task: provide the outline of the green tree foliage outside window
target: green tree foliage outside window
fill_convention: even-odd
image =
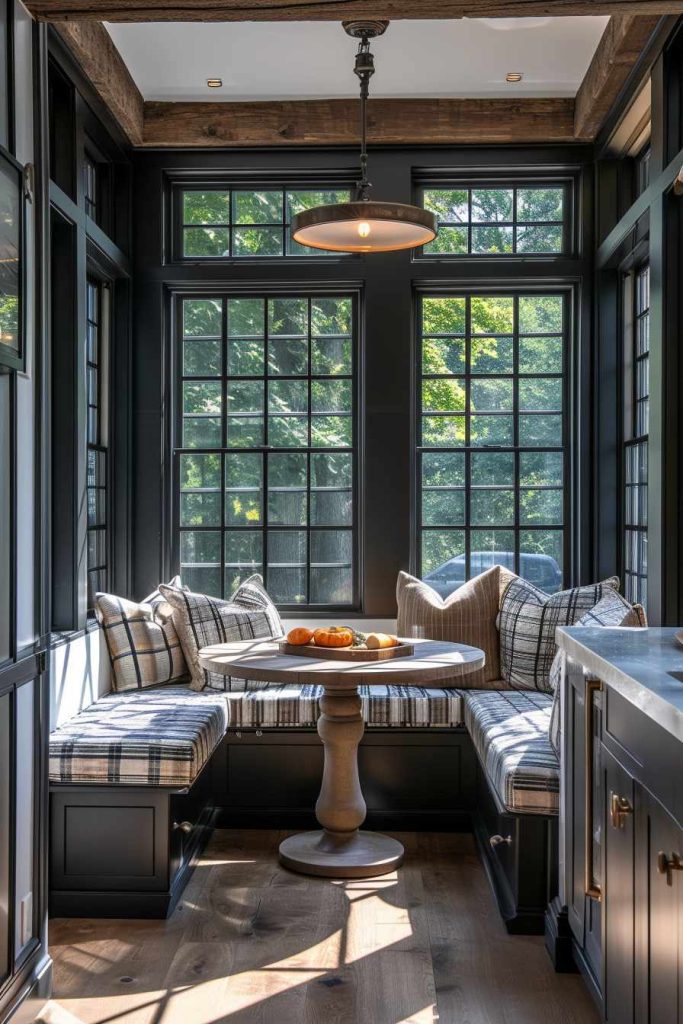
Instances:
[[[566,331],[565,298],[560,294],[471,294],[422,297],[420,321],[421,363],[420,395],[421,573],[427,576],[455,558],[462,563],[447,572],[441,586],[445,592],[498,560],[555,590],[561,582],[564,496],[563,395],[563,366]],[[540,560],[526,556],[547,556]]]

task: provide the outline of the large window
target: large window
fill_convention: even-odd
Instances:
[[[86,284],[86,314],[87,322],[86,355],[87,377],[87,471],[88,555],[87,559],[88,581],[88,612],[94,610],[94,595],[107,589],[108,567],[107,511],[108,501],[108,447],[106,379],[107,373],[107,324],[108,320],[107,289],[98,281],[89,277]]]
[[[419,520],[419,572],[443,597],[492,564],[502,563],[550,593],[562,588],[565,539],[565,492],[564,367],[568,327],[567,297],[560,293],[474,294],[422,295],[419,306],[420,365],[418,406]]]
[[[625,592],[628,600],[647,604],[647,562],[648,448],[649,416],[649,334],[650,290],[649,267],[645,264],[624,279],[625,324],[624,375],[624,542],[623,556]]]
[[[291,218],[297,213],[316,206],[350,201],[349,190],[320,190],[304,189],[290,190],[279,188],[258,190],[220,189],[185,189],[179,191],[181,234],[179,245],[181,258],[195,260],[253,257],[318,256],[330,255],[322,251],[303,246],[292,240],[290,229]]]
[[[345,294],[256,296],[252,294],[182,298],[178,305],[179,368],[180,384],[177,449],[177,513],[180,563],[183,580],[190,588],[218,596],[231,594],[239,582],[253,572],[262,572],[272,598],[282,606],[353,606],[357,601],[355,466],[355,418],[356,314],[354,297]]]
[[[438,216],[439,232],[436,239],[423,248],[424,255],[455,256],[559,255],[568,249],[568,187],[561,185],[514,187],[429,187],[422,190],[423,206]]]

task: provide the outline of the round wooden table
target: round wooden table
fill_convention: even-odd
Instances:
[[[368,662],[332,660],[281,654],[275,641],[244,641],[203,648],[198,654],[203,667],[211,672],[274,683],[320,685],[324,687],[317,728],[324,747],[324,768],[320,794],[316,804],[316,817],[323,830],[297,834],[287,838],[280,844],[280,860],[283,865],[300,873],[336,878],[366,878],[390,872],[402,862],[404,852],[402,844],[389,836],[359,830],[366,815],[366,807],[359,781],[357,751],[364,729],[358,686],[364,684],[428,685],[447,680],[451,682],[484,666],[485,656],[481,650],[460,644],[410,639],[415,648],[414,655],[389,660]]]

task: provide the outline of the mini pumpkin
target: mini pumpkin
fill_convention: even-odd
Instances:
[[[331,626],[329,627],[316,629],[313,635],[315,644],[318,646],[331,648],[344,647],[348,647],[352,645],[354,637],[353,632],[350,628],[342,626]]]
[[[295,627],[288,632],[286,639],[288,644],[298,646],[309,644],[314,636],[313,631],[305,627]]]

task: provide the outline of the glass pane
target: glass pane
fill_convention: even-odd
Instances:
[[[425,412],[431,411],[436,412],[464,412],[466,408],[466,382],[462,379],[449,380],[445,379],[423,380],[422,389],[422,407]]]
[[[227,225],[229,221],[229,191],[184,191],[183,196],[183,224],[222,224]]]
[[[457,416],[423,416],[422,421],[422,444],[427,447],[457,447],[463,445],[465,441],[465,415]]]
[[[513,486],[515,478],[514,456],[513,452],[497,453],[472,452],[470,466],[471,486],[476,487],[482,487],[508,485]]]
[[[519,443],[523,446],[553,446],[561,443],[563,436],[563,424],[561,415],[519,415]]]
[[[562,391],[563,383],[560,378],[526,378],[519,381],[519,406],[522,411],[545,411],[558,412],[562,410]]]
[[[315,375],[333,375],[350,374],[352,370],[352,344],[350,338],[338,338],[325,337],[313,339],[311,349],[311,373]]]
[[[422,341],[422,370],[424,374],[449,374],[464,373],[466,369],[466,342],[464,338],[433,338],[425,337]]]
[[[282,447],[308,445],[308,382],[304,380],[270,381],[268,391],[268,403],[269,411],[268,434],[269,444]]]
[[[471,333],[488,336],[495,335],[512,335],[514,319],[514,301],[511,297],[485,296],[472,296],[470,304],[471,312]]]
[[[351,416],[316,416],[311,422],[311,444],[315,447],[352,447],[352,420]]]
[[[449,593],[465,580],[465,534],[463,530],[423,530],[422,535],[422,570],[425,577],[438,592],[443,593],[443,589],[435,584],[445,583],[449,585],[445,592]]]
[[[303,298],[274,298],[268,300],[268,329],[270,337],[298,337],[307,335],[308,325],[308,301]]]
[[[422,454],[422,481],[424,487],[443,487],[464,486],[465,482],[465,453],[437,452]]]
[[[352,307],[351,298],[319,298],[313,300],[311,306],[311,331],[313,335],[327,335],[342,336],[351,334],[352,326],[351,319]]]
[[[563,369],[563,343],[561,337],[521,337],[519,343],[519,373],[537,373],[541,367],[544,372],[553,373],[561,373]]]
[[[265,334],[265,311],[263,298],[238,298],[228,300],[227,318],[228,322],[228,338],[263,338]]]
[[[225,456],[225,525],[246,525],[256,526],[262,522],[262,474],[263,470],[262,455],[255,453],[233,453]]]
[[[486,227],[473,227],[471,232],[472,242],[472,253],[477,254],[507,254],[513,252],[513,227],[488,226]]]
[[[487,488],[483,489],[472,489],[470,499],[470,522],[475,525],[514,525],[514,490],[502,490]]]
[[[561,525],[563,521],[563,490],[545,489],[539,490],[523,488],[520,492],[520,522],[531,525]]]
[[[436,214],[440,222],[445,222],[449,223],[458,222],[466,223],[469,219],[469,210],[468,206],[469,196],[469,189],[425,189],[423,195],[423,202],[424,208]]]
[[[220,482],[220,456],[215,454],[180,455],[180,483],[181,495],[180,522],[182,526],[211,526],[220,525],[221,507]]]
[[[307,455],[294,453],[268,455],[268,525],[289,525],[298,526],[307,524],[307,480],[308,476]]]
[[[441,487],[423,488],[422,503],[422,521],[424,525],[435,526],[452,526],[465,525],[465,489],[455,489],[445,486]]]
[[[522,221],[561,221],[563,217],[563,211],[564,189],[556,188],[521,188],[517,190],[517,220]]]
[[[473,222],[484,222],[488,223],[511,222],[513,218],[513,189],[493,188],[495,189],[472,189],[472,207],[471,218]]]
[[[350,190],[338,190],[303,190],[287,191],[286,196],[287,218],[288,224],[294,214],[322,205],[331,205],[350,201]]]
[[[561,333],[563,329],[563,300],[561,295],[541,295],[537,296],[524,296],[519,298],[519,330],[521,334],[554,333]]]
[[[225,536],[224,548],[225,562],[225,595],[231,595],[244,580],[255,573],[262,573],[262,535],[260,531],[240,530],[242,531],[226,531]]]
[[[520,457],[520,484],[524,486],[534,485],[539,486],[561,486],[563,479],[563,452],[521,452]]]
[[[220,339],[222,332],[222,300],[210,299],[189,299],[183,301],[183,334],[185,338],[213,338]]]
[[[471,374],[512,374],[514,367],[514,345],[512,337],[487,338],[477,337],[471,340],[470,365]]]
[[[268,554],[267,583],[269,594],[275,603],[292,604],[301,604],[307,601],[306,591],[307,538],[305,531],[288,530],[288,531],[273,530],[269,532],[268,543]]]
[[[264,342],[260,339],[244,339],[230,338],[228,342],[228,374],[238,376],[253,376],[262,375],[264,371]]]
[[[227,441],[228,447],[250,447],[259,446],[264,443],[263,382],[232,381],[228,384],[227,395]]]
[[[270,337],[268,344],[268,371],[270,375],[286,375],[290,376],[307,375],[308,371],[308,339],[283,339]]]
[[[352,463],[352,455],[345,453],[317,453],[311,456],[311,525],[351,525],[353,520]]]
[[[235,227],[232,233],[233,256],[237,257],[252,256],[283,256],[283,229],[278,227]]]
[[[506,379],[483,379],[472,381],[470,387],[470,411],[512,411],[513,405],[513,381]]]
[[[219,447],[221,443],[221,423],[222,401],[221,386],[219,382],[192,382],[186,381],[183,385],[183,448]]]
[[[249,225],[282,223],[283,217],[283,200],[281,191],[233,191],[232,196],[233,204],[232,208],[234,224],[245,224]]]
[[[562,225],[535,225],[537,226],[518,227],[516,237],[516,250],[520,253],[558,253],[562,251],[563,235]]]
[[[230,256],[229,247],[230,232],[228,228],[212,227],[194,227],[183,229],[183,253],[185,257],[226,257]]]
[[[561,530],[538,531],[522,530],[520,534],[520,575],[547,593],[552,593],[561,590],[563,585],[562,575],[563,555],[563,534]]]
[[[452,297],[436,298],[430,297],[422,299],[422,312],[423,334],[427,335],[450,334],[459,334],[464,335],[466,327],[466,298]]]
[[[221,340],[214,340],[193,339],[183,341],[183,375],[188,376],[219,376],[221,372]]]
[[[470,440],[472,445],[509,446],[513,444],[513,416],[479,414],[470,418]]]
[[[217,531],[182,531],[180,537],[180,569],[184,584],[196,592],[217,596],[221,596],[221,533]]]
[[[468,229],[464,227],[440,226],[437,237],[431,242],[424,246],[423,252],[430,254],[460,255],[468,253],[469,248]]]
[[[314,413],[329,413],[351,412],[352,398],[351,381],[347,379],[339,380],[314,380],[311,385],[311,406]]]
[[[350,531],[314,531],[311,535],[311,603],[340,604],[350,604],[353,598],[352,573],[352,535]]]

